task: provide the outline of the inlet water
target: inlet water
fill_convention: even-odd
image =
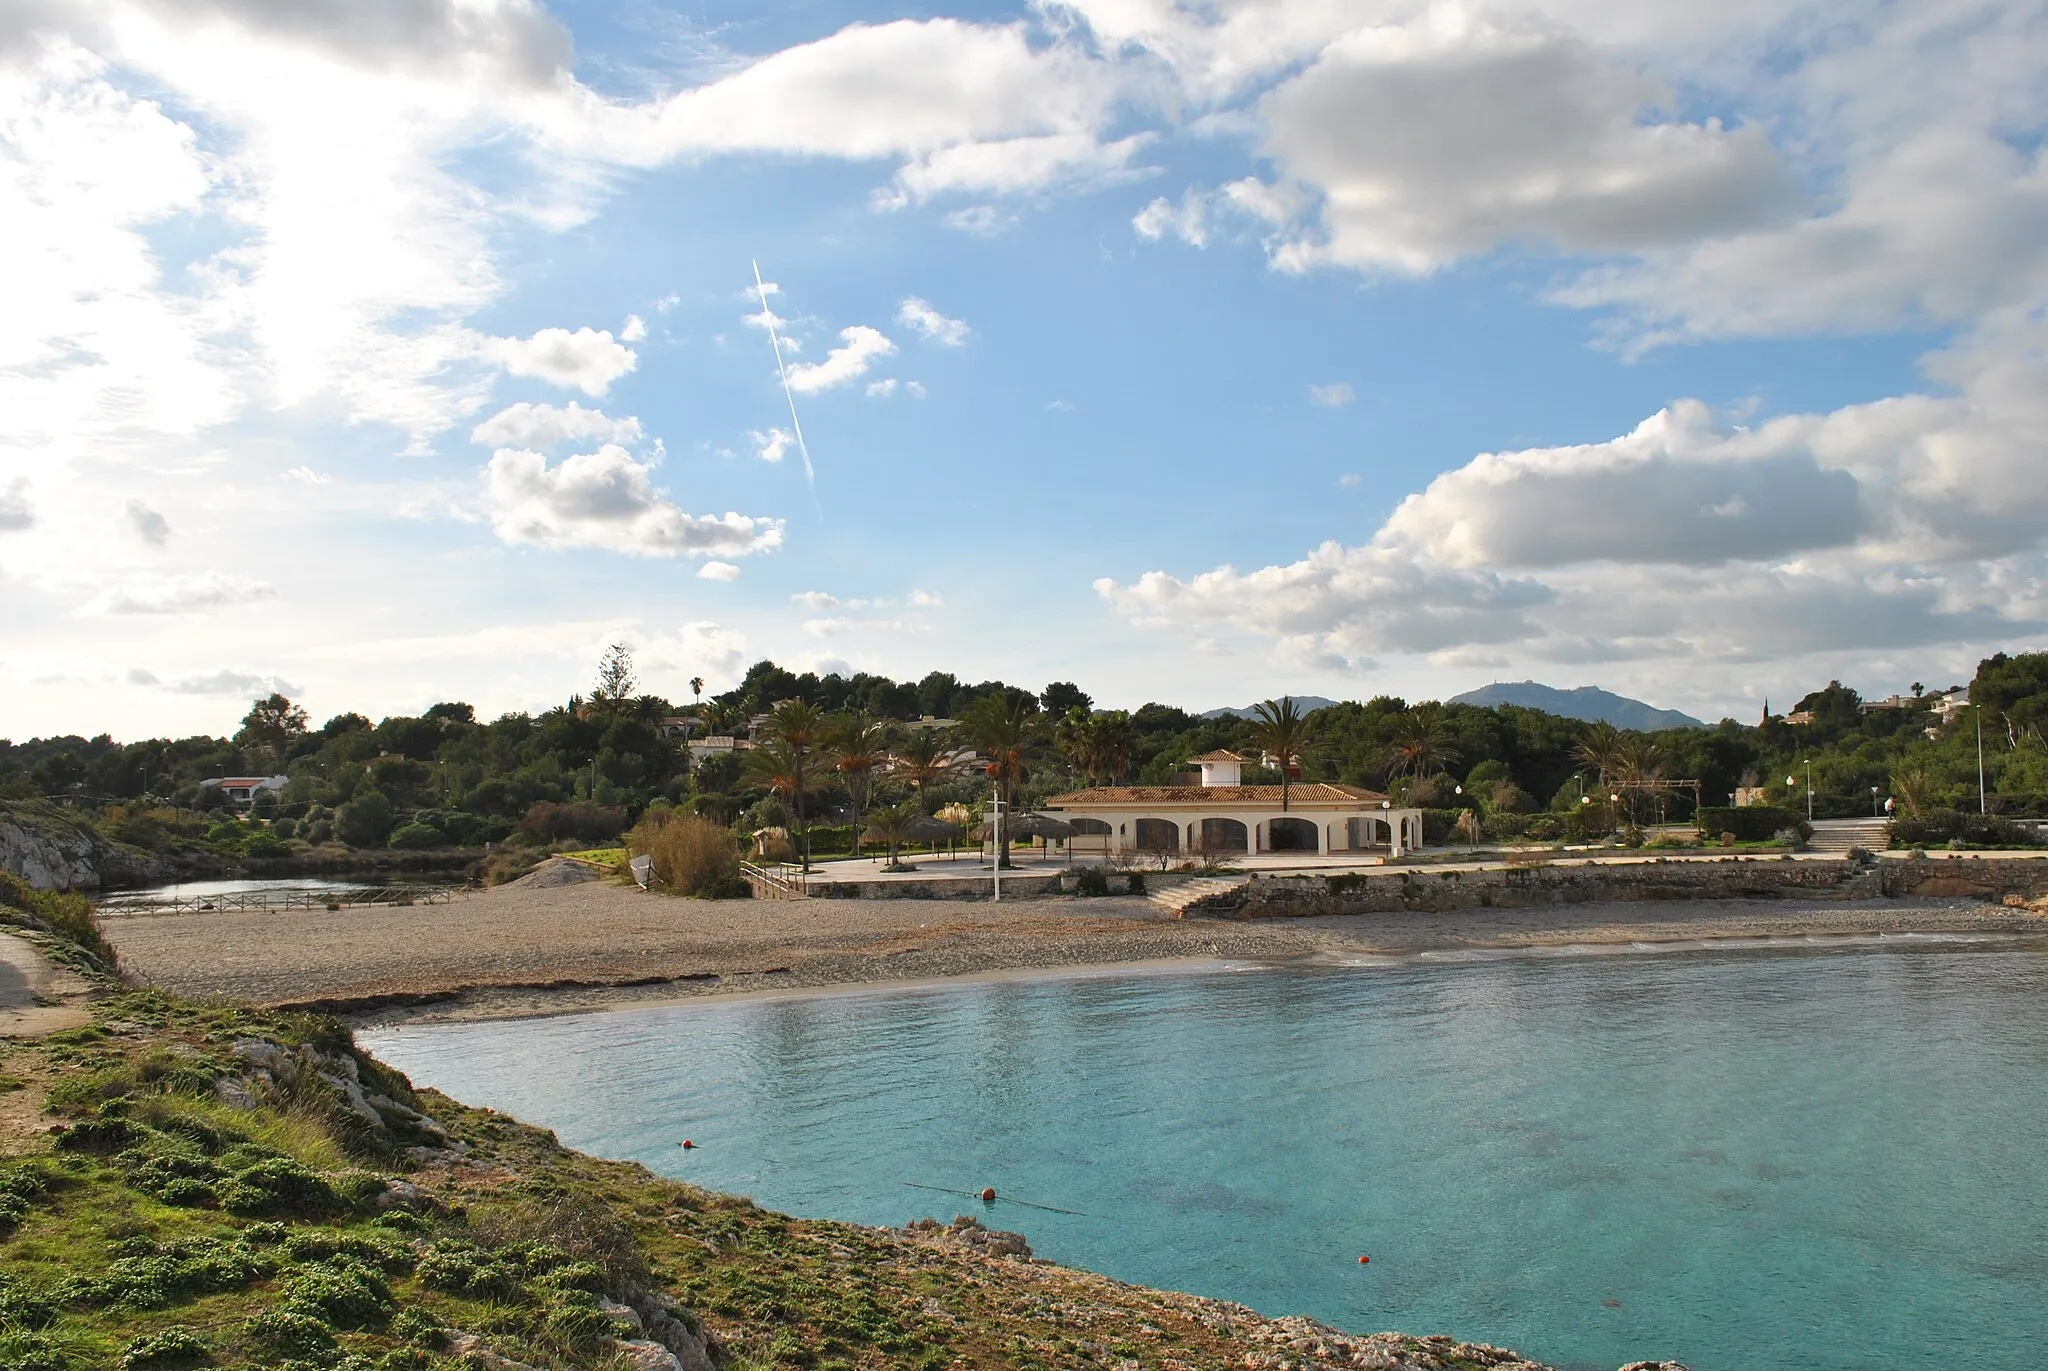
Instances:
[[[1389,1328],[1495,1342],[1562,1367],[1611,1369],[1633,1358],[1679,1358],[1699,1371],[1864,1371],[1932,1367],[2032,1371],[2048,1359],[2048,953],[2041,941],[1885,942],[1830,949],[1768,949],[1002,980],[366,1033],[364,1044],[423,1083],[557,1130],[565,1143],[799,1214],[883,1225],[971,1210],[1029,1237],[1039,1255],[1141,1283],[1214,1295],[1363,1332]],[[945,1193],[987,1186],[1004,1196],[993,1207]]]

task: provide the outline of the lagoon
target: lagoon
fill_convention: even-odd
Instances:
[[[557,1130],[565,1143],[802,1215],[884,1225],[971,1210],[1028,1235],[1039,1255],[1140,1283],[1240,1300],[1270,1314],[1303,1313],[1357,1332],[1391,1328],[1494,1342],[1562,1367],[1609,1370],[1633,1358],[1674,1357],[1701,1371],[2037,1368],[2048,1320],[2048,939],[1899,937],[1680,951],[1574,952],[1018,978],[686,1004],[559,1018],[363,1032],[362,1043],[421,1083]],[[987,1184],[1003,1197],[987,1209],[963,1195]]]

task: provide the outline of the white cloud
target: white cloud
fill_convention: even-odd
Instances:
[[[164,516],[135,498],[126,502],[125,513],[130,526],[137,536],[150,545],[159,548],[166,545],[170,536],[170,526]]]
[[[655,303],[654,309],[658,313],[667,313],[680,303],[679,293],[671,292],[659,298]]]
[[[186,575],[136,577],[105,590],[84,605],[79,613],[86,616],[186,614],[251,603],[274,597],[277,592],[268,584],[244,574],[213,571]]]
[[[1133,227],[1140,236],[1151,241],[1159,241],[1169,233],[1192,246],[1205,247],[1209,240],[1207,195],[1191,189],[1176,203],[1164,197],[1154,198],[1132,220]]]
[[[840,330],[841,346],[830,350],[824,361],[813,364],[799,364],[788,368],[788,383],[791,389],[800,393],[816,393],[852,382],[865,374],[876,359],[896,353],[896,344],[878,331],[865,325],[856,325]]]
[[[831,637],[849,633],[895,633],[921,631],[925,625],[915,621],[896,619],[861,618],[842,616],[807,619],[802,624],[803,630],[816,636]]]
[[[741,568],[734,564],[715,560],[706,562],[697,572],[698,578],[729,583],[740,578]]]
[[[1344,473],[1338,477],[1337,482],[1340,488],[1350,489],[1359,487],[1362,483],[1363,479],[1359,473]]]
[[[876,398],[883,399],[891,397],[899,386],[895,378],[887,378],[867,384],[863,392],[869,398]]]
[[[916,380],[912,380],[905,383],[904,388],[905,392],[910,398],[922,400],[927,397],[928,393],[927,387],[921,382]]]
[[[308,466],[302,465],[286,470],[282,475],[310,486],[318,486],[332,484],[333,478]]]
[[[146,669],[133,668],[125,676],[129,684],[159,688],[177,694],[207,696],[262,696],[274,692],[295,696],[301,693],[300,687],[277,676],[221,669],[212,673],[165,681]]]
[[[940,595],[913,588],[907,597],[906,603],[915,608],[942,608],[945,602]]]
[[[779,463],[795,441],[792,433],[776,426],[764,431],[750,430],[747,436],[754,446],[756,456],[762,460],[771,463]]]
[[[1059,188],[1074,191],[1098,189],[1151,174],[1147,169],[1131,167],[1130,161],[1154,136],[1140,133],[1104,144],[1091,132],[1019,137],[993,141],[956,144],[934,152],[901,168],[889,188],[875,193],[874,202],[880,209],[895,209],[946,194],[1009,195]]]
[[[572,455],[553,468],[539,452],[509,448],[498,450],[484,468],[484,501],[493,529],[503,541],[552,548],[593,548],[643,556],[742,556],[778,547],[784,534],[781,520],[728,513],[721,517],[688,515],[653,486],[651,466],[636,461],[623,448],[608,444],[591,453]]]
[[[647,337],[647,329],[644,321],[637,314],[628,314],[619,335],[620,341],[627,343],[634,343],[642,341]]]
[[[1310,400],[1312,404],[1323,407],[1340,407],[1352,403],[1355,399],[1355,390],[1350,382],[1338,382],[1325,385],[1312,384],[1307,387]]]
[[[28,497],[28,480],[24,477],[15,477],[0,492],[0,532],[27,530],[36,524],[36,516]]]
[[[994,237],[1015,226],[1020,221],[1016,215],[987,204],[980,204],[949,212],[942,217],[942,223],[948,227],[982,237]]]
[[[745,636],[711,621],[698,621],[685,624],[678,632],[641,635],[635,651],[636,662],[644,672],[673,672],[684,678],[701,674],[707,678],[712,692],[738,679],[749,659]]]
[[[637,442],[644,436],[640,420],[631,416],[614,419],[595,409],[587,409],[572,401],[560,408],[545,403],[519,402],[507,407],[474,428],[470,438],[476,443],[494,447],[509,446],[546,449],[565,441],[597,440],[617,444]]]
[[[1096,588],[1133,621],[1203,635],[1221,628],[1272,639],[1278,649],[1355,664],[1380,651],[1424,655],[1510,645],[1552,662],[1650,662],[1671,673],[1768,658],[1946,643],[1995,643],[2048,628],[2048,472],[2037,460],[2048,436],[2048,322],[1997,328],[1927,360],[1930,372],[1960,389],[1954,397],[1907,396],[1732,428],[1695,400],[1676,404],[1606,443],[1481,455],[1406,498],[1362,547],[1328,542],[1299,561],[1243,573],[1227,565],[1185,578],[1154,570],[1125,585],[1104,578]]]
[[[604,395],[613,381],[635,369],[637,357],[633,350],[616,341],[610,331],[595,331],[583,326],[572,333],[564,328],[543,328],[527,339],[495,338],[485,341],[484,352],[514,375],[537,378],[565,388],[576,387],[593,396]]]
[[[964,320],[944,316],[922,298],[913,296],[904,300],[898,309],[897,320],[925,338],[943,345],[955,347],[964,344],[971,330]]]

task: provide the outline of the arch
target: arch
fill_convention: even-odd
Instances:
[[[1198,834],[1199,850],[1203,852],[1246,852],[1249,847],[1249,830],[1242,821],[1225,817],[1210,817],[1200,821]]]
[[[1290,816],[1282,816],[1268,820],[1267,827],[1271,851],[1300,851],[1315,852],[1319,850],[1318,826],[1313,820]]]
[[[1135,822],[1135,845],[1139,850],[1158,852],[1178,852],[1180,848],[1180,824],[1172,819],[1139,818]]]
[[[1074,816],[1066,819],[1077,835],[1109,836],[1112,832],[1111,824],[1103,820],[1082,816]]]

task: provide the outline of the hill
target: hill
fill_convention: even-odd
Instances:
[[[1230,717],[1242,719],[1252,719],[1256,717],[1255,705],[1241,707],[1221,707],[1203,712],[1197,717],[1208,720]],[[1339,703],[1325,697],[1306,695],[1293,697],[1297,705],[1304,714]]]
[[[1606,722],[1620,728],[1644,731],[1705,726],[1702,721],[1677,711],[1663,709],[1589,685],[1565,690],[1530,681],[1515,683],[1496,683],[1453,697],[1449,702],[1492,708],[1502,705],[1517,705],[1588,722]]]

